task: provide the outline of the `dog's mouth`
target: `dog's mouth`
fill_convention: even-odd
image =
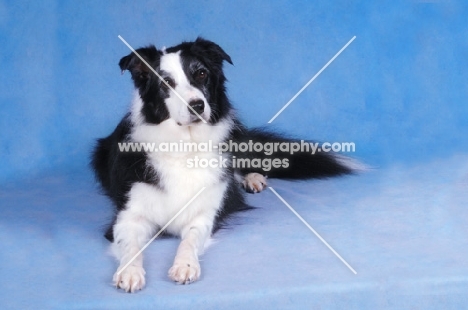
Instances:
[[[177,125],[182,126],[188,126],[197,125],[201,123],[202,123],[202,119],[196,116],[193,118],[191,117],[189,121],[189,122],[186,123],[178,122],[177,121]]]

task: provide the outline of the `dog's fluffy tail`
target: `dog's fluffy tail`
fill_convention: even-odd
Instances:
[[[233,139],[240,147],[240,143],[245,143],[243,148],[233,149],[231,146],[230,150],[233,157],[233,165],[237,169],[244,175],[249,173],[256,172],[271,178],[293,179],[298,180],[316,178],[324,178],[349,174],[365,169],[359,162],[331,151],[325,152],[318,143],[291,138],[280,134],[270,132],[262,128],[250,129],[242,128],[233,133]],[[259,144],[255,149],[255,143],[260,143],[263,147],[263,151],[255,151],[261,148]],[[244,152],[246,144],[250,148]],[[312,142],[316,149],[313,153]],[[297,150],[298,146],[302,147]]]

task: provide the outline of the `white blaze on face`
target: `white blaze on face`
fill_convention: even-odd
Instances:
[[[160,64],[160,70],[164,72],[163,77],[169,77],[174,81],[175,85],[174,89],[185,101],[189,105],[191,101],[202,100],[205,104],[204,111],[199,115],[206,121],[209,119],[211,110],[206,99],[201,90],[191,85],[183,69],[180,54],[180,52],[165,54],[161,57]],[[169,92],[169,97],[165,99],[165,102],[171,118],[175,120],[180,125],[188,125],[195,121],[199,120],[198,116],[191,114],[187,106],[171,89]]]

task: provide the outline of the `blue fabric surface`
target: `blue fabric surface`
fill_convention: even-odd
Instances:
[[[0,86],[0,278],[0,309],[54,308],[59,309],[159,308],[232,309],[288,308],[293,309],[327,308],[334,309],[463,309],[468,303],[468,212],[466,208],[468,181],[468,110],[467,3],[463,1],[270,1],[266,3],[246,1],[112,1],[0,1]],[[355,142],[357,151],[350,155],[376,168],[361,175],[332,180],[297,183],[271,180],[271,184],[343,257],[359,274],[354,275],[269,191],[249,197],[250,203],[260,208],[239,216],[232,228],[217,234],[219,241],[203,256],[201,281],[189,286],[175,286],[166,276],[177,246],[177,239],[158,240],[146,250],[147,288],[135,295],[122,293],[110,285],[117,264],[106,253],[108,244],[102,236],[102,228],[112,216],[110,202],[98,194],[87,164],[94,139],[109,134],[128,108],[132,87],[128,74],[120,76],[117,62],[130,51],[116,36],[120,35],[135,47],[150,44],[169,46],[201,35],[220,44],[233,59],[235,66],[226,66],[229,95],[242,119],[250,126],[263,126],[353,35],[357,38],[270,126],[283,132],[327,142]]]
[[[175,239],[156,240],[146,251],[147,288],[135,294],[127,294],[112,287],[111,278],[117,263],[106,253],[108,244],[101,235],[102,226],[110,215],[109,203],[95,192],[88,176],[62,175],[45,176],[39,180],[9,186],[0,193],[3,208],[0,228],[2,289],[0,293],[2,308],[111,309],[173,309],[184,308],[207,309],[309,309],[313,308],[342,309],[462,309],[468,302],[468,239],[468,212],[466,208],[468,180],[468,159],[466,155],[416,166],[396,166],[357,177],[349,177],[333,181],[291,182],[271,180],[272,187],[358,272],[356,276],[318,240],[271,191],[249,196],[249,202],[259,208],[236,217],[233,226],[214,235],[217,241],[202,257],[202,279],[193,285],[183,286],[173,284],[166,276],[179,242]]]

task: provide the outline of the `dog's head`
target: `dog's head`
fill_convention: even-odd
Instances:
[[[146,122],[152,124],[158,124],[170,118],[181,126],[192,125],[204,121],[212,124],[216,123],[228,113],[230,108],[225,92],[225,77],[222,69],[224,60],[232,64],[230,57],[219,45],[199,37],[195,42],[186,42],[170,48],[158,50],[153,46],[137,49],[135,53],[131,53],[120,60],[119,65],[122,71],[129,70],[143,103],[140,112]]]

